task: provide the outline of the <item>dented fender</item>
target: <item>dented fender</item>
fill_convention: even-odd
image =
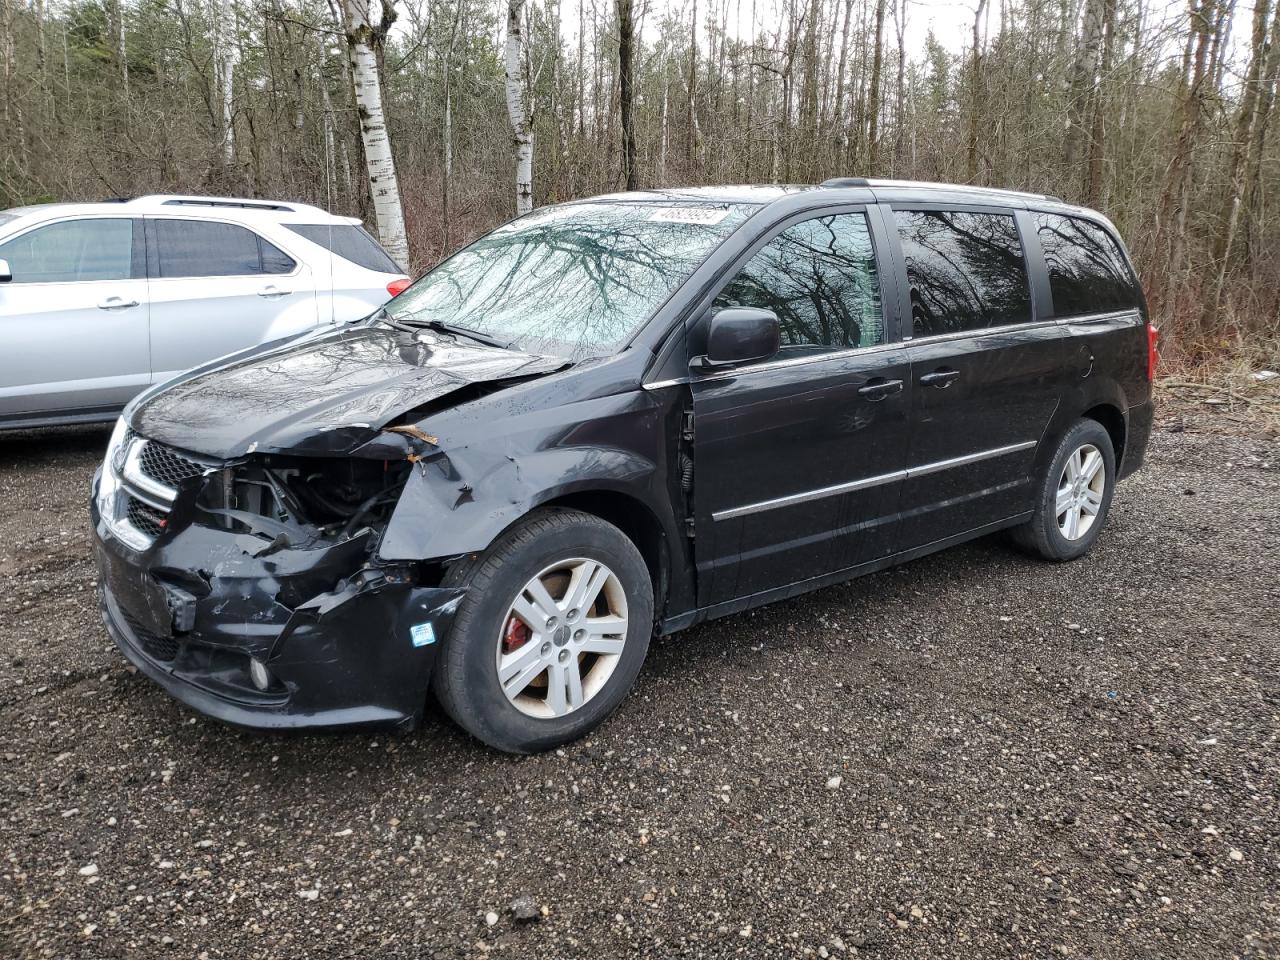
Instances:
[[[486,431],[466,422],[453,425],[440,417],[417,425],[437,446],[400,434],[391,442],[416,447],[415,464],[377,549],[379,559],[386,562],[444,558],[482,551],[508,526],[540,505],[572,493],[614,491],[642,501],[670,536],[675,530],[662,490],[666,435],[660,412],[644,396],[636,393],[589,400],[578,423],[549,429],[540,416],[495,418],[492,422],[501,429]]]

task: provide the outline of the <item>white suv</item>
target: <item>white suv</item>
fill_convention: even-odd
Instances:
[[[0,212],[0,429],[113,419],[126,402],[143,389],[188,368],[236,350],[298,334],[322,324],[348,322],[369,314],[410,283],[406,275],[354,218],[336,217],[308,204],[158,195],[123,201],[32,206]]]

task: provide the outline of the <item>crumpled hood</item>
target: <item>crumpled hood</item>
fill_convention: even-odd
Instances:
[[[469,385],[550,373],[566,365],[562,358],[531,355],[426,331],[410,332],[379,325],[352,327],[238,355],[227,361],[197,369],[140,398],[128,413],[130,425],[142,435],[185,450],[227,459],[252,451],[339,454],[350,452],[398,415]]]

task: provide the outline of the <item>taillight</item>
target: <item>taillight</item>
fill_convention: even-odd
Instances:
[[[1148,380],[1154,382],[1156,370],[1159,358],[1158,349],[1158,329],[1153,325],[1148,322],[1147,329],[1148,348],[1147,363],[1147,372]]]
[[[394,297],[401,293],[411,285],[412,281],[406,277],[402,277],[388,283],[386,288],[389,294]]]

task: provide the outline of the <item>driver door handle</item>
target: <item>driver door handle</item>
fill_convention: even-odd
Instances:
[[[291,291],[287,290],[283,290],[277,287],[273,284],[269,284],[258,292],[258,296],[267,299],[277,299],[288,295]]]
[[[105,310],[122,310],[139,306],[139,301],[135,300],[126,301],[122,298],[118,296],[110,296],[98,303],[98,308]]]
[[[920,377],[919,383],[926,386],[931,386],[940,389],[947,387],[953,381],[959,377],[961,373],[957,370],[948,368],[940,368]]]
[[[903,381],[899,379],[893,380],[886,380],[882,378],[874,378],[865,385],[857,390],[858,394],[871,402],[882,400],[891,395],[903,391]]]

